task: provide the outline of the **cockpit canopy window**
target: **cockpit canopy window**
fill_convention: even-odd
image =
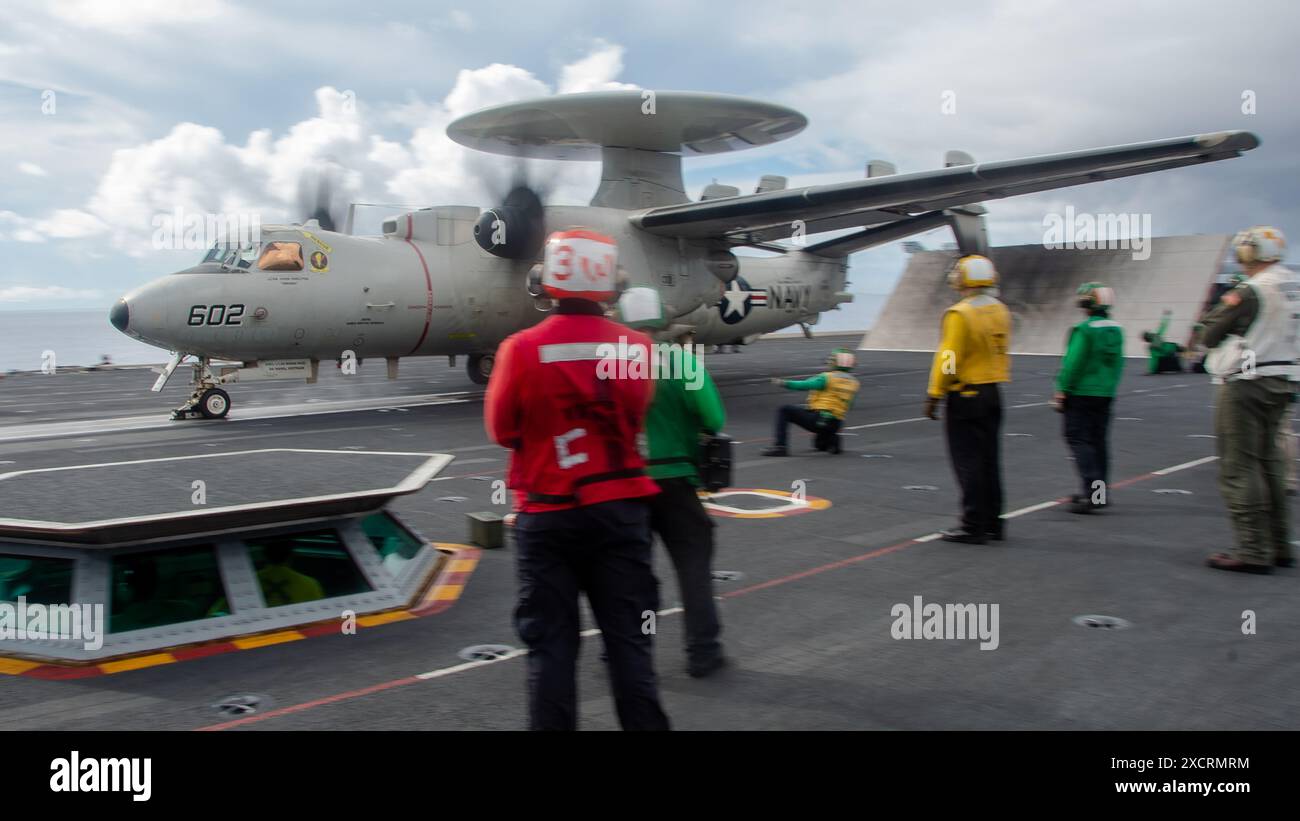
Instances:
[[[265,246],[258,261],[258,267],[265,271],[301,271],[303,267],[303,257],[300,243],[294,242],[269,242]]]
[[[245,270],[249,269],[258,258],[260,249],[260,243],[251,243],[240,245],[218,242],[205,255],[200,264],[214,263],[226,268]]]

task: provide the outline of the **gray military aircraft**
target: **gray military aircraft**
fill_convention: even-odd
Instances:
[[[673,323],[693,326],[701,344],[739,344],[784,327],[813,324],[821,313],[853,300],[847,289],[849,254],[946,225],[964,254],[987,251],[983,201],[1238,157],[1260,143],[1250,132],[1229,131],[988,163],[953,150],[940,169],[900,175],[885,162],[869,162],[865,179],[789,190],[783,177],[763,176],[753,194],[713,183],[696,202],[686,197],[681,159],[770,144],[801,132],[808,120],[791,108],[733,96],[686,92],[615,91],[565,95],[487,108],[449,124],[448,137],[474,149],[519,158],[602,161],[601,180],[589,207],[548,206],[529,184],[516,185],[497,207],[439,206],[408,211],[384,220],[381,237],[351,235],[352,211],[342,232],[324,210],[301,225],[265,225],[253,243],[217,243],[198,265],[155,280],[121,298],[109,312],[112,325],[131,336],[174,353],[153,388],[161,389],[180,364],[192,357],[194,392],[175,417],[224,418],[232,403],[223,385],[249,378],[297,377],[315,381],[320,362],[385,358],[392,379],[403,356],[466,355],[471,380],[487,383],[496,346],[507,336],[542,319],[547,305],[525,287],[548,232],[579,224],[614,237],[629,285],[655,286]],[[737,257],[737,247],[761,248],[770,255]],[[847,230],[851,232],[814,242],[808,236]]]

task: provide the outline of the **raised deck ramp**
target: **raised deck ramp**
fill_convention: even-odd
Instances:
[[[1079,284],[1095,279],[1115,288],[1118,303],[1112,316],[1126,328],[1126,355],[1139,356],[1147,352],[1141,334],[1158,326],[1163,310],[1173,311],[1167,338],[1181,342],[1187,339],[1218,277],[1230,237],[1224,234],[1152,238],[1148,259],[1136,259],[1129,249],[1051,250],[1039,245],[1010,246],[991,249],[991,256],[1002,278],[1001,297],[1014,314],[1012,353],[1062,355],[1068,329],[1081,318],[1073,298]],[[864,336],[860,350],[933,350],[938,346],[941,316],[956,298],[946,281],[947,272],[958,257],[957,251],[921,251],[914,254],[874,327]]]

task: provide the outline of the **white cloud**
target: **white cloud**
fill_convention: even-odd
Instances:
[[[17,169],[21,172],[33,176],[43,177],[48,175],[47,171],[39,165],[29,162],[18,162]]]
[[[576,93],[594,91],[626,89],[636,89],[635,85],[615,81],[616,77],[622,72],[624,47],[599,41],[597,50],[578,61],[564,67],[561,73],[559,85],[559,93]]]
[[[13,286],[0,288],[0,303],[25,303],[35,301],[97,299],[101,297],[101,293],[96,290],[74,289],[61,286]]]
[[[26,242],[107,235],[114,247],[136,257],[151,253],[154,215],[183,211],[206,214],[256,214],[263,224],[307,217],[300,195],[301,183],[330,167],[341,169],[334,194],[337,202],[362,199],[434,204],[452,203],[493,204],[489,198],[500,195],[516,161],[482,155],[451,142],[444,133],[448,122],[483,107],[552,94],[550,86],[523,68],[496,62],[482,68],[459,72],[455,84],[440,103],[415,102],[372,110],[358,104],[354,97],[329,86],[315,92],[318,115],[292,125],[278,138],[268,128],[251,132],[243,145],[230,141],[216,128],[191,122],[178,123],[164,137],[115,151],[90,200],[81,208],[57,210],[41,220],[0,213],[0,225],[13,225],[11,238]],[[589,55],[561,69],[561,84],[583,89],[620,87],[613,79],[621,68],[621,48],[600,41]],[[594,163],[560,163],[546,173],[556,201],[584,201],[595,187],[598,169]],[[394,122],[412,129],[406,141],[389,140],[378,129]]]

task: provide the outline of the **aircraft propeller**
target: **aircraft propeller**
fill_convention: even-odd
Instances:
[[[299,213],[304,215],[304,221],[315,220],[323,230],[330,231],[342,230],[339,226],[344,222],[345,212],[339,208],[333,195],[341,172],[338,166],[332,163],[324,167],[324,171],[312,171],[305,174],[299,180],[297,201]]]
[[[538,180],[522,158],[515,166],[504,195],[503,204],[483,211],[474,228],[474,238],[481,248],[498,257],[519,260],[534,259],[545,238],[545,201],[553,179]]]

